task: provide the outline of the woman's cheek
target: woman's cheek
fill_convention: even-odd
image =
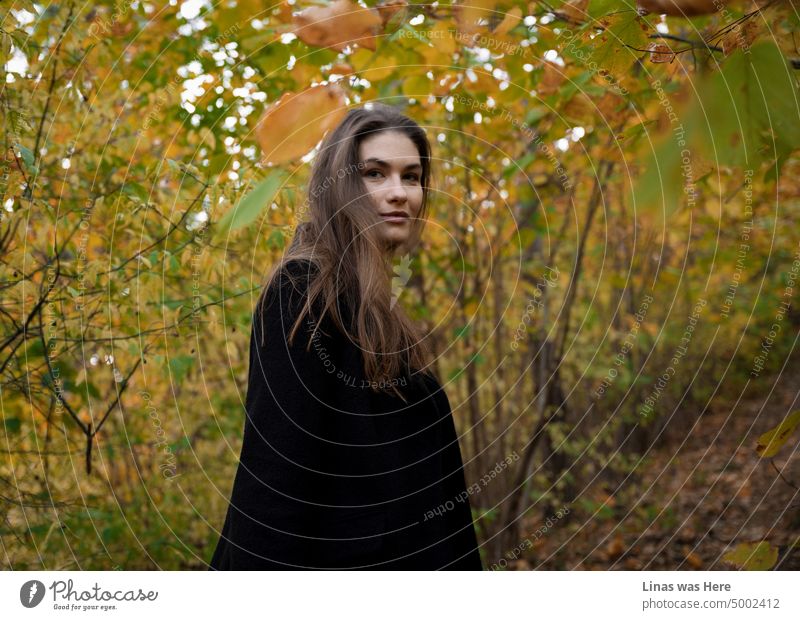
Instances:
[[[418,212],[422,205],[423,193],[421,187],[416,194],[415,197],[415,206]]]

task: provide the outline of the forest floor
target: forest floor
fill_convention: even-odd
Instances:
[[[760,396],[744,394],[738,404],[715,396],[705,414],[685,423],[677,422],[670,430],[670,438],[653,447],[628,480],[619,489],[587,490],[587,497],[574,503],[576,509],[534,542],[531,549],[507,567],[512,570],[730,570],[736,568],[722,557],[739,544],[766,541],[779,550],[774,570],[800,570],[800,453],[797,430],[772,460],[760,458],[754,449],[760,435],[778,425],[787,414],[800,408],[800,359],[790,361],[779,376],[774,376]],[[538,514],[525,531],[535,532],[545,518]]]

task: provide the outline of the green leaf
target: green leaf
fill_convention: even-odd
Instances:
[[[797,84],[780,50],[771,42],[764,42],[746,50],[740,49],[730,56],[721,70],[699,81],[694,98],[685,110],[674,109],[678,120],[671,123],[669,132],[657,139],[655,151],[647,157],[646,169],[636,183],[633,196],[637,207],[656,207],[667,217],[678,207],[686,194],[687,199],[695,197],[703,157],[716,166],[745,166],[756,168],[766,159],[778,162],[776,168],[800,145],[800,117],[794,103],[797,98]],[[666,88],[660,97],[666,97],[665,101],[673,101]]]
[[[455,369],[449,373],[448,379],[449,381],[453,381],[457,379],[463,372],[465,368],[457,368]]]
[[[176,453],[191,447],[191,443],[188,436],[184,435],[178,440],[168,445],[173,453]]]
[[[652,209],[663,213],[663,217],[667,220],[680,204],[682,190],[686,185],[681,166],[681,153],[682,149],[672,132],[659,139],[654,150],[649,152],[645,159],[645,171],[634,181],[632,200],[634,208]]]
[[[25,164],[27,168],[33,167],[35,159],[33,152],[29,149],[20,144],[16,145],[20,153],[20,156]]]
[[[41,339],[37,339],[33,340],[26,350],[25,355],[27,358],[31,358],[36,359],[44,356],[45,349]]]
[[[202,175],[197,167],[191,164],[188,164],[167,158],[167,163],[170,169],[177,172],[181,172],[183,176],[190,175],[198,179],[202,177]]]
[[[766,159],[774,161],[797,149],[800,144],[800,119],[796,104],[798,93],[796,80],[779,48],[772,41],[764,41],[747,50],[739,49],[730,56],[721,70],[699,84],[697,90],[697,100],[692,110],[691,123],[692,141],[705,151],[707,157],[725,165],[745,165],[754,168]]]
[[[636,12],[628,11],[614,14],[603,21],[607,23],[605,31],[586,43],[582,50],[585,62],[595,63],[602,69],[613,75],[617,76],[627,71],[636,59],[643,54],[639,50],[645,49],[648,42],[646,25]]]
[[[33,525],[28,528],[28,533],[32,535],[41,534],[47,533],[53,524],[40,524],[38,525]]]
[[[792,413],[782,420],[778,426],[765,433],[760,436],[756,447],[756,451],[762,459],[775,456],[786,442],[791,434],[797,429],[800,424],[800,409]]]
[[[656,121],[644,121],[625,129],[625,138],[628,145],[636,143],[640,138],[648,133],[648,126],[654,124]]]
[[[600,17],[614,13],[626,11],[636,11],[636,5],[635,0],[590,0],[587,10],[588,14],[592,17]]]
[[[248,193],[229,211],[223,217],[218,223],[217,238],[226,237],[233,231],[252,223],[273,200],[276,194],[284,182],[285,174],[282,170],[274,170],[254,188]]]
[[[101,398],[100,392],[94,384],[89,382],[85,384],[87,392],[90,396],[97,399]]]
[[[535,161],[537,155],[535,151],[530,151],[516,161],[511,163],[509,166],[504,169],[503,176],[506,180],[519,171],[527,172],[528,167]]]
[[[207,168],[207,172],[209,176],[213,176],[218,175],[223,172],[228,165],[233,161],[232,156],[226,153],[221,153],[210,158]]]
[[[170,358],[169,365],[170,372],[175,382],[179,382],[183,380],[194,363],[194,357],[185,355]]]
[[[21,422],[19,418],[14,417],[10,418],[4,418],[3,422],[7,433],[19,433],[21,426]]]
[[[286,240],[283,233],[280,229],[275,229],[269,237],[267,241],[267,245],[272,249],[283,249],[285,246]]]
[[[17,134],[23,134],[21,133],[32,131],[32,127],[28,121],[26,115],[15,109],[8,109],[12,127]]]
[[[528,125],[532,126],[539,122],[542,119],[550,114],[550,110],[544,106],[535,106],[528,111],[525,121]]]
[[[470,330],[470,325],[466,325],[459,328],[454,329],[454,337],[463,339],[467,336]]]
[[[122,192],[145,205],[148,201],[149,193],[140,183],[130,182],[124,185]]]
[[[114,542],[119,539],[122,533],[122,526],[119,524],[116,524],[105,527],[102,531],[101,536],[104,544],[110,543]]]

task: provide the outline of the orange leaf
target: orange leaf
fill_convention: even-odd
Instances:
[[[328,73],[331,74],[344,75],[348,75],[353,73],[353,67],[346,63],[338,63],[331,66],[331,67]]]
[[[696,554],[686,545],[684,545],[683,550],[685,556],[685,560],[688,565],[695,570],[699,570],[703,568],[703,562],[701,558]]]
[[[734,52],[737,48],[747,50],[759,32],[759,25],[752,19],[747,21],[739,27],[732,28],[727,34],[723,36],[720,42],[723,52],[727,56]]]
[[[326,132],[336,126],[346,112],[346,101],[344,92],[337,84],[314,86],[300,93],[286,93],[272,106],[266,111],[255,127],[256,136],[262,151],[264,162],[283,163],[307,154],[324,136]]]
[[[286,0],[282,0],[276,12],[273,8],[273,14],[276,20],[281,23],[287,23],[291,22],[293,18],[292,13],[293,5],[290,5]]]
[[[443,76],[435,79],[432,89],[433,95],[440,97],[450,92],[457,81],[457,78],[452,74],[448,73]]]
[[[564,71],[561,67],[554,63],[549,61],[544,61],[542,76],[536,87],[537,93],[542,96],[548,96],[558,92],[559,87],[565,78]]]
[[[460,31],[466,34],[474,34],[484,30],[488,27],[491,31],[492,26],[497,26],[504,18],[503,12],[495,10],[498,0],[464,0],[453,7],[454,15]]]
[[[667,45],[660,43],[653,43],[649,46],[650,54],[650,61],[654,63],[664,63],[671,62],[675,58],[675,54]]]
[[[621,536],[617,536],[609,541],[607,545],[605,550],[608,557],[612,559],[617,558],[622,555],[625,551],[625,545],[623,540]]]
[[[588,15],[586,11],[588,4],[588,0],[570,0],[563,4],[558,11],[558,13],[574,23],[582,23],[587,20]]]
[[[385,0],[376,6],[381,18],[383,27],[401,10],[405,10],[408,4],[407,0]]]
[[[513,7],[505,16],[502,22],[496,28],[493,33],[497,35],[504,35],[516,26],[520,21],[522,17],[522,10],[518,7]]]
[[[376,47],[376,35],[383,23],[380,15],[375,10],[362,7],[348,0],[338,0],[328,6],[316,6],[308,8],[293,17],[294,27],[293,32],[308,45],[335,49],[341,52],[346,47],[355,44],[374,51]]]

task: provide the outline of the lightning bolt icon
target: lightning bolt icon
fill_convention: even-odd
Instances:
[[[31,602],[37,592],[37,585],[36,583],[32,583],[30,588],[29,597],[29,602]]]

